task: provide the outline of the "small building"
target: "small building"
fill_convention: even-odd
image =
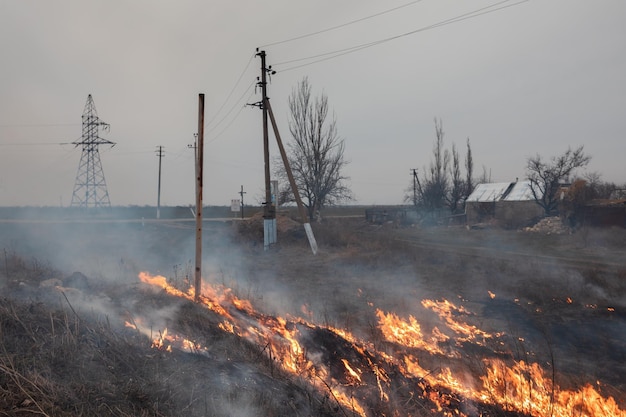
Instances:
[[[478,184],[467,199],[465,205],[467,224],[471,225],[495,220],[502,226],[512,228],[526,226],[535,222],[544,215],[544,210],[536,203],[531,190],[530,181],[516,181],[514,182]]]
[[[614,200],[593,200],[586,204],[584,208],[583,220],[583,224],[588,226],[603,227],[607,227],[616,226],[626,228],[626,199],[618,199]]]

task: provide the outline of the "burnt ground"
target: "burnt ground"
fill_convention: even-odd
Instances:
[[[204,280],[227,287],[265,314],[303,318],[312,323],[344,329],[382,350],[391,351],[377,327],[376,309],[403,317],[415,316],[426,331],[442,325],[439,318],[422,306],[422,300],[448,300],[470,311],[461,318],[487,332],[504,334],[487,346],[468,343],[448,347],[462,352],[465,366],[489,355],[540,363],[561,387],[573,389],[589,383],[626,406],[626,230],[589,229],[562,236],[493,229],[437,228],[420,229],[366,224],[360,219],[328,219],[314,228],[321,252],[312,256],[302,230],[287,219],[279,221],[279,244],[264,252],[259,222],[207,225],[204,237]],[[157,416],[182,415],[350,415],[349,409],[339,407],[331,394],[312,386],[304,375],[297,377],[284,373],[268,357],[266,348],[219,329],[220,318],[190,302],[174,299],[137,281],[140,270],[166,276],[173,284],[184,287],[193,277],[194,235],[193,226],[181,222],[59,223],[0,223],[0,287],[2,291],[0,315],[0,415],[134,415]],[[197,352],[166,352],[152,347],[152,340],[167,324],[207,348]],[[394,410],[400,415],[438,415],[428,403],[410,403],[413,393],[404,391],[400,383]],[[419,364],[433,370],[442,366],[444,358],[424,355]],[[140,317],[150,318],[142,332],[123,325]],[[518,415],[484,406],[485,415]],[[371,407],[379,415],[393,415],[379,403]]]

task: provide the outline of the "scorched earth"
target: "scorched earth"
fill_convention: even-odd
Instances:
[[[303,231],[288,219],[281,222],[278,245],[264,252],[258,224],[251,221],[234,224],[212,224],[204,231],[203,290],[197,298],[193,291],[194,229],[182,222],[127,223],[123,224],[3,223],[2,307],[1,316],[0,407],[6,415],[185,415],[536,416],[625,416],[626,332],[625,230],[580,230],[573,234],[553,235],[516,231],[451,228],[397,228],[390,225],[370,225],[359,219],[328,219],[314,228],[321,252],[311,254]]]

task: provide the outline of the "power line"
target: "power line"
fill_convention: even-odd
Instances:
[[[232,96],[235,90],[241,81],[246,72],[255,56],[254,53],[250,58],[244,69],[241,73],[235,84],[232,88],[230,92],[225,100],[218,110],[213,116],[213,117],[204,125],[208,127],[217,117],[228,102]],[[221,121],[218,122],[218,126]]]
[[[295,59],[274,64],[274,67],[291,63],[313,60],[313,61],[279,70],[283,72],[289,71],[342,56],[397,39],[440,27],[470,19],[522,4],[531,0],[522,0],[512,4],[503,5],[513,0],[504,0],[485,7],[448,19],[439,22],[428,26],[423,27],[394,36],[367,43],[357,45],[350,47],[332,51],[307,57]],[[500,7],[493,8],[500,5]]]
[[[207,143],[211,143],[217,140],[224,132],[230,128],[230,127],[239,116],[241,112],[247,105],[245,103],[244,105],[240,107],[238,111],[235,115],[233,119],[216,135],[211,139]],[[245,101],[247,102],[254,95],[251,92]]]
[[[317,60],[304,64],[282,70],[283,72],[331,59],[354,52],[403,37],[428,30],[451,24],[497,11],[524,3],[530,0],[522,0],[512,4],[493,9],[493,7],[512,1],[513,0],[504,0],[488,6],[474,10],[474,11],[462,14],[453,18],[447,19],[431,25],[420,28],[394,36],[350,47],[328,52],[307,57],[285,61],[274,64],[276,66],[323,57],[325,58]]]
[[[302,35],[284,40],[266,44],[258,47],[261,48],[272,46],[289,42],[309,37],[341,28],[363,21],[386,14],[397,10],[417,3],[423,0],[416,0],[409,3],[379,12],[375,14],[344,23],[336,26]]]
[[[0,146],[38,146],[65,145],[72,144],[74,143],[68,142],[56,142],[52,143],[48,142],[7,142],[5,143],[0,143]]]
[[[80,126],[80,124],[74,123],[69,123],[65,124],[0,124],[0,127],[59,127],[76,126]]]
[[[233,105],[230,109],[215,125],[209,129],[207,129],[207,133],[210,133],[216,129],[232,112],[237,106],[237,105],[241,103],[245,96],[255,83],[255,80],[248,85],[248,86],[244,92],[239,98]]]

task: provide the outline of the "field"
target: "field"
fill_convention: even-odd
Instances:
[[[392,224],[373,225],[354,217],[330,217],[313,227],[321,251],[313,256],[300,225],[288,218],[278,218],[278,244],[265,252],[259,217],[243,221],[206,223],[203,240],[203,288],[201,298],[192,293],[195,239],[193,223],[177,221],[61,222],[0,222],[0,286],[3,294],[0,304],[0,415],[199,416],[353,416],[626,416],[626,231],[622,229],[583,229],[569,235],[492,229],[470,230],[464,227],[402,227]]]

